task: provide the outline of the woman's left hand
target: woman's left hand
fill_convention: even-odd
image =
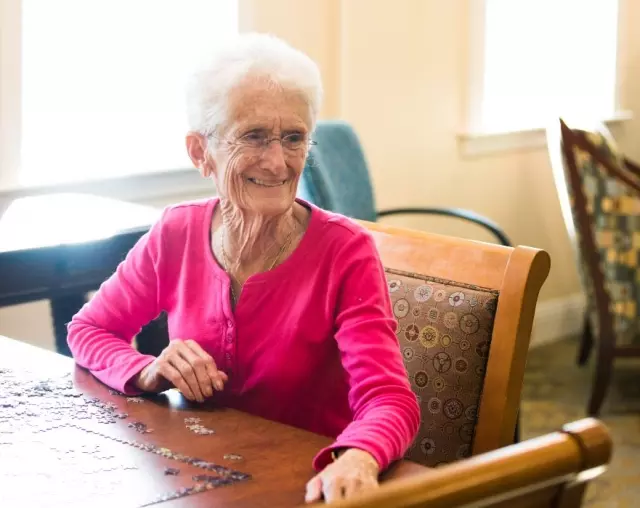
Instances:
[[[332,463],[308,482],[306,486],[305,502],[309,503],[320,501],[323,496],[327,503],[348,498],[358,493],[377,488],[380,468],[377,462],[371,454],[360,449],[350,448],[345,451]]]

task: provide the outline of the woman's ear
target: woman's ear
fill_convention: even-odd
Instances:
[[[189,132],[186,137],[186,147],[190,158],[195,167],[199,169],[202,176],[208,178],[215,173],[215,163],[212,157],[208,154],[207,147],[208,139],[200,133],[194,132]]]

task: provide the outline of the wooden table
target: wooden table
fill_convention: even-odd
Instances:
[[[86,293],[97,289],[103,281],[112,274],[134,244],[149,228],[161,211],[151,207],[85,194],[50,194],[19,198],[0,204],[0,307],[39,300],[50,300],[57,352],[70,356],[66,340],[66,325],[84,303]],[[140,341],[143,349],[146,345],[144,335]],[[143,350],[154,355],[156,350]]]
[[[146,398],[128,398],[110,390],[66,357],[0,336],[0,497],[2,506],[63,506],[71,508],[90,505],[121,508],[139,506],[155,501],[170,507],[281,507],[303,505],[304,487],[313,474],[311,462],[316,452],[331,442],[328,438],[230,409],[217,408],[211,403],[191,404],[175,391]],[[425,467],[404,460],[392,466],[382,481],[424,473]],[[196,434],[185,418],[200,418],[196,424],[216,433],[209,435]],[[186,496],[169,499],[181,492]],[[210,475],[207,480],[196,475]]]

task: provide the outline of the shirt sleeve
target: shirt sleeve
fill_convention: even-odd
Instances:
[[[331,462],[331,451],[342,448],[358,448],[368,452],[376,459],[381,469],[386,469],[393,461],[401,459],[415,437],[420,423],[420,409],[415,395],[412,391],[404,365],[398,340],[395,334],[397,323],[393,315],[384,270],[372,237],[366,232],[359,233],[341,249],[335,263],[337,291],[336,328],[335,336],[341,355],[342,362],[349,380],[349,403],[353,413],[353,420],[336,439],[334,444],[320,451],[313,461],[314,468],[319,471]]]
[[[142,236],[120,264],[112,276],[102,284],[94,296],[72,319],[68,326],[67,342],[77,364],[87,369],[107,386],[127,394],[141,393],[131,386],[130,380],[156,357],[141,354],[131,346],[133,339],[141,328],[159,315],[161,311],[159,288],[161,278],[162,232],[165,212],[160,220],[152,226],[149,232]]]

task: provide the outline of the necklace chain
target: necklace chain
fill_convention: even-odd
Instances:
[[[237,304],[238,298],[233,286],[233,278],[230,272],[227,254],[224,245],[225,230],[224,228],[220,238],[220,244],[222,256],[222,261],[224,269],[230,277],[230,289],[233,302]],[[290,232],[285,241],[280,248],[277,254],[273,260],[267,271],[271,271],[279,261],[282,255],[289,246],[293,237],[293,233],[297,230],[294,225],[294,229]]]

